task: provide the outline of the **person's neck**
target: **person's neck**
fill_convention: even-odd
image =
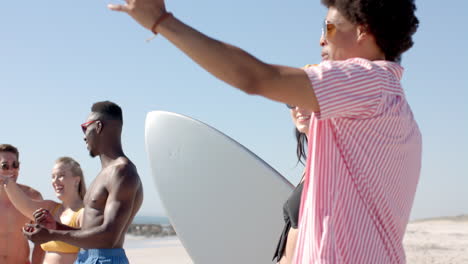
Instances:
[[[114,137],[112,136],[114,135],[106,135],[108,136],[102,138],[104,138],[104,140],[101,145],[99,153],[100,161],[101,159],[101,164],[103,168],[107,167],[109,164],[115,160],[120,157],[125,156],[125,155],[122,148],[120,138]]]
[[[102,152],[99,156],[100,156],[101,164],[103,168],[107,167],[112,162],[120,157],[125,157],[125,155],[122,149],[121,148],[119,149],[115,149],[107,151]]]
[[[6,202],[11,203],[9,198],[7,194],[5,189],[4,188],[3,183],[1,187],[0,185],[0,201],[4,203]]]

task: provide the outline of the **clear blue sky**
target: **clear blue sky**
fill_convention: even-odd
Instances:
[[[124,14],[108,11],[104,0],[82,1],[51,0],[47,1],[8,1],[3,4],[0,19],[0,83],[2,116],[0,142],[10,143],[20,147],[22,165],[19,181],[38,189],[45,198],[55,199],[50,182],[50,174],[55,158],[65,155],[73,156],[82,164],[88,185],[99,171],[101,162],[88,156],[79,125],[85,121],[93,102],[110,99],[121,105],[124,111],[123,147],[126,153],[136,164],[145,186],[145,201],[139,215],[165,215],[151,177],[144,146],[144,121],[147,112],[153,110],[167,110],[191,116],[215,127],[245,145],[296,184],[302,168],[295,168],[295,142],[288,110],[281,104],[245,94],[212,77],[160,36],[147,44],[144,39],[152,35]],[[404,55],[402,64],[406,71],[402,82],[423,134],[424,145],[422,173],[411,218],[420,218],[468,213],[468,102],[467,53],[468,41],[466,19],[467,1],[458,0],[449,2],[430,0],[418,1],[418,14],[421,26],[415,36],[415,46]],[[317,1],[244,0],[230,1],[216,1],[212,0],[192,1],[175,0],[167,2],[167,8],[186,23],[211,36],[241,47],[266,62],[299,67],[320,61],[320,49],[318,45],[321,23],[327,10]]]

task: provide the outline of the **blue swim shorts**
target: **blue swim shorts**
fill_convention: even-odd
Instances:
[[[113,249],[81,249],[74,264],[130,264],[125,253],[124,249],[120,248]]]

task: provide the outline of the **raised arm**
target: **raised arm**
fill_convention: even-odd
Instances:
[[[126,12],[144,27],[150,30],[153,29],[166,38],[197,63],[213,75],[231,85],[249,94],[260,95],[273,100],[301,107],[316,112],[320,110],[311,84],[305,72],[301,69],[264,63],[246,52],[236,47],[211,38],[186,25],[174,16],[167,15],[164,0],[127,0],[127,5],[110,5],[109,9]],[[154,29],[155,21],[160,21]],[[160,20],[162,16],[166,17],[162,21]]]
[[[9,179],[8,177],[3,180],[3,186],[12,204],[24,215],[30,219],[34,221],[33,212],[39,208],[44,208],[49,209],[54,206],[54,202],[50,201],[42,200],[40,193],[32,189],[18,184],[14,181]]]

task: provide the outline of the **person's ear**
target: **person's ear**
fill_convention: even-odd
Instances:
[[[368,26],[364,25],[358,25],[357,28],[357,36],[358,42],[361,42],[367,40],[371,35],[369,31]]]
[[[103,128],[103,123],[99,120],[98,122],[97,120],[96,129],[97,134],[100,134]]]

